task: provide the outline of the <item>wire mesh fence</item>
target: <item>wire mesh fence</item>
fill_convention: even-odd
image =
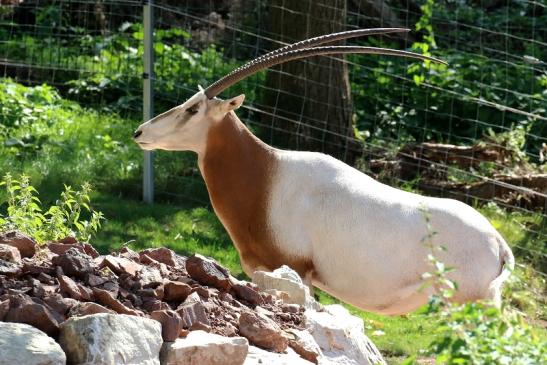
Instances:
[[[368,27],[409,27],[413,33],[353,40],[347,43],[409,49],[443,58],[450,64],[446,67],[411,60],[371,56],[324,57],[283,65],[258,74],[225,91],[223,97],[246,93],[246,103],[238,115],[262,140],[282,148],[314,150],[329,153],[386,182],[432,195],[450,197],[483,207],[492,202],[513,212],[521,229],[544,243],[542,247],[520,247],[545,260],[545,243],[547,239],[547,46],[547,9],[544,3],[533,1],[506,2],[490,1],[333,0],[303,1],[275,0],[154,1],[154,101],[156,115],[179,103],[242,63],[283,45],[323,33]],[[106,114],[116,114],[127,120],[127,136],[139,123],[142,113],[143,1],[96,0],[42,1],[6,0],[0,8],[0,75],[30,85],[46,83],[57,87],[62,96]],[[206,205],[209,199],[192,154],[159,152],[156,161],[156,197],[176,203],[189,200]],[[141,189],[137,172],[122,182],[127,189]],[[107,172],[96,180],[111,182]]]

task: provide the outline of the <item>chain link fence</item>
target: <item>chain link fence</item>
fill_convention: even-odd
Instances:
[[[547,239],[547,34],[547,10],[545,4],[535,1],[456,0],[432,1],[319,0],[315,1],[264,0],[174,1],[144,1],[153,10],[153,102],[155,115],[173,107],[242,63],[285,44],[323,33],[368,27],[407,27],[413,30],[410,34],[352,40],[347,43],[409,49],[443,58],[450,63],[448,67],[425,64],[411,60],[372,56],[322,57],[280,66],[256,75],[225,91],[223,97],[246,93],[246,103],[238,115],[262,139],[279,147],[328,152],[385,182],[437,196],[449,197],[487,208],[493,202],[524,218],[520,228],[543,242],[543,247],[521,247],[545,261],[545,243]],[[63,97],[105,113],[114,113],[128,120],[128,137],[143,115],[144,34],[142,1],[76,0],[62,1],[12,0],[0,2],[0,75],[28,85],[47,83],[56,87]],[[155,196],[162,201],[208,203],[207,193],[192,154],[157,152]],[[141,190],[140,177],[122,182],[126,189]],[[107,172],[96,180],[110,182]]]

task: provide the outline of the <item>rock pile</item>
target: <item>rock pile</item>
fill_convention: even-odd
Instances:
[[[0,232],[0,365],[14,363],[10,359],[26,354],[21,363],[58,364],[233,364],[371,364],[383,361],[377,350],[364,335],[362,321],[351,316],[342,307],[321,309],[295,272],[285,267],[271,273],[255,272],[256,284],[238,280],[214,260],[198,255],[183,257],[166,248],[155,248],[136,252],[126,248],[109,255],[100,255],[91,245],[69,238],[39,247],[33,239],[18,232]]]

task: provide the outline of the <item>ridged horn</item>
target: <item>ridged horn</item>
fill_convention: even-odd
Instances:
[[[218,95],[227,88],[244,79],[264,69],[287,62],[308,57],[326,55],[349,54],[372,54],[387,55],[412,58],[431,61],[443,64],[447,64],[446,62],[435,58],[407,51],[388,49],[375,47],[353,46],[327,46],[323,47],[319,47],[291,50],[281,53],[276,53],[271,56],[259,58],[231,72],[206,88],[204,92],[206,96],[210,99]]]
[[[314,47],[322,44],[334,42],[347,39],[373,35],[395,33],[409,32],[411,30],[407,28],[373,28],[369,29],[359,29],[350,31],[346,31],[324,35],[319,36],[300,41],[280,48],[258,57],[237,68],[232,72],[235,72],[249,64],[274,55],[294,50]]]

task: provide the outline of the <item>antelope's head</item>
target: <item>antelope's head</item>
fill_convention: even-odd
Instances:
[[[326,43],[373,34],[382,34],[398,32],[408,32],[408,29],[398,28],[377,28],[375,29],[362,29],[325,35],[298,42],[281,48],[259,57],[234,70],[205,89],[201,90],[182,104],[167,111],[140,125],[134,133],[134,140],[142,149],[149,150],[157,149],[172,150],[190,150],[198,153],[204,149],[208,131],[211,125],[222,121],[225,115],[240,107],[244,99],[244,94],[227,100],[215,98],[224,90],[245,78],[267,68],[290,61],[315,56],[325,55],[364,54],[376,54],[415,58],[443,63],[444,62],[431,57],[405,51],[373,47],[351,46],[316,46]]]

